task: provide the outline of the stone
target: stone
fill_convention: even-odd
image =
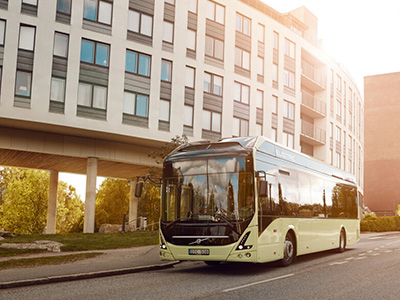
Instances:
[[[44,249],[50,252],[61,252],[61,248],[64,244],[57,242],[53,241],[39,240],[40,241],[36,241],[33,243],[6,243],[0,244],[1,249],[2,248],[13,249]]]
[[[14,235],[9,232],[4,230],[0,230],[0,237],[7,238],[13,238],[16,236]]]
[[[118,233],[122,232],[122,224],[102,224],[99,229],[99,233]],[[126,225],[125,228],[125,232],[130,232],[135,231],[135,226],[133,225]]]

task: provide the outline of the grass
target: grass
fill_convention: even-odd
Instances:
[[[158,232],[131,232],[127,233],[119,233],[99,234],[101,233],[87,234],[80,233],[74,234],[37,235],[20,235],[13,238],[1,241],[0,244],[5,242],[16,243],[32,243],[37,240],[49,240],[59,242],[64,245],[61,249],[62,252],[69,251],[77,251],[100,250],[123,248],[135,247],[139,246],[154,245],[158,243]],[[18,253],[14,248],[10,253],[9,249],[4,249],[0,248],[0,257],[23,254],[28,253],[32,253],[32,250],[25,250],[25,253]]]
[[[92,258],[100,255],[103,253],[82,253],[80,254],[75,254],[60,256],[45,257],[37,258],[15,259],[4,261],[0,261],[0,270],[8,269],[13,268],[24,268],[41,266],[50,264],[53,265],[69,263],[75,262],[80,260]]]

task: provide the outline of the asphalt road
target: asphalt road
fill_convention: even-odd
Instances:
[[[371,234],[363,235],[361,240],[358,244],[347,249],[344,253],[326,252],[299,257],[294,264],[286,268],[278,267],[275,263],[261,264],[223,264],[215,266],[208,266],[201,262],[184,262],[171,269],[147,272],[129,275],[62,283],[19,288],[0,291],[0,299],[160,299],[309,299],[400,299],[400,233],[389,234]]]

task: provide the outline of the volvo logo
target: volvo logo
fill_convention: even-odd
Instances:
[[[209,238],[205,238],[201,239],[199,237],[196,241],[189,243],[189,245],[198,244],[199,245],[204,241],[209,240]]]

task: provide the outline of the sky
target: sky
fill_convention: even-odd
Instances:
[[[318,38],[323,40],[323,49],[334,59],[345,67],[355,81],[361,94],[363,95],[363,84],[364,76],[396,72],[400,72],[400,0],[333,0],[329,1],[323,0],[262,0],[267,4],[281,13],[285,13],[302,6],[307,7],[318,19]],[[75,187],[82,200],[85,199],[86,176],[60,173],[59,179]],[[97,187],[105,178],[97,177]]]
[[[323,48],[330,56],[345,67],[356,83],[361,94],[363,95],[363,84],[364,76],[396,72],[400,72],[400,0],[333,0],[329,1],[323,0],[262,0],[268,5],[281,13],[285,13],[302,6],[308,8],[318,19],[318,38],[323,40]]]

